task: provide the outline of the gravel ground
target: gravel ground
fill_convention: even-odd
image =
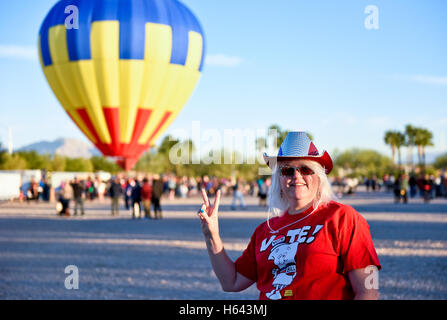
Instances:
[[[132,220],[129,212],[122,210],[119,217],[110,217],[109,201],[86,203],[86,215],[82,217],[59,217],[55,215],[54,204],[32,204],[6,203],[0,204],[0,299],[217,299],[257,299],[258,295],[255,285],[240,293],[223,293],[210,265],[197,218],[194,213],[200,203],[200,198],[163,200],[164,220]],[[424,205],[420,200],[410,200],[409,204],[394,204],[390,194],[358,192],[355,196],[341,198],[341,202],[354,206],[368,221],[376,248],[383,268],[380,273],[380,285],[381,299],[447,299],[447,201],[441,198]],[[247,197],[248,211],[230,211],[231,198],[223,198],[220,211],[220,228],[227,252],[233,259],[237,258],[245,247],[253,230],[267,217],[264,209],[257,207],[257,199]],[[67,290],[64,285],[66,277],[65,267],[74,264],[79,270],[79,289]]]

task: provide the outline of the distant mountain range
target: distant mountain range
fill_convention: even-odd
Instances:
[[[93,156],[97,156],[101,155],[99,151],[93,146],[89,144],[79,140],[70,138],[60,138],[53,141],[41,141],[30,144],[20,148],[18,151],[31,151],[33,150],[40,154],[60,155],[72,158],[89,158]]]

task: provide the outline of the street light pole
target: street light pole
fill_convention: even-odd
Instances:
[[[13,150],[12,133],[12,128],[9,126],[3,125],[5,124],[0,123],[0,126],[6,128],[8,131],[8,153],[11,154],[12,154]]]

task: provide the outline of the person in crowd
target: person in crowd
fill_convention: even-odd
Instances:
[[[447,171],[443,171],[441,177],[442,177],[442,181],[441,183],[443,192],[441,193],[443,193],[443,197],[446,198],[447,198]]]
[[[198,194],[197,184],[197,180],[193,177],[190,177],[188,180],[188,193],[187,195],[188,197],[193,196]]]
[[[369,192],[370,187],[371,183],[371,181],[367,176],[365,179],[365,183],[367,192]]]
[[[389,174],[384,174],[383,179],[383,185],[385,189],[386,192],[389,192],[390,191],[390,187]]]
[[[81,216],[85,214],[84,207],[85,185],[85,181],[81,180],[76,176],[71,184],[71,186],[73,190],[73,199],[75,203],[74,215],[78,215],[77,214],[79,208],[81,212]]]
[[[435,197],[443,197],[444,193],[443,187],[443,177],[441,173],[439,172],[438,172],[435,179],[435,184],[436,188]]]
[[[184,199],[187,198],[189,190],[188,183],[188,178],[185,176],[181,177],[183,178],[177,180],[178,182],[177,187],[178,195],[181,196],[179,197]]]
[[[256,283],[260,299],[278,300],[283,299],[327,299],[331,300],[344,299],[378,299],[378,271],[381,267],[366,220],[353,208],[335,201],[327,176],[333,168],[333,163],[327,151],[320,152],[310,140],[305,132],[289,132],[282,144],[276,157],[264,155],[265,162],[273,169],[272,184],[269,194],[269,212],[277,216],[268,219],[256,228],[247,247],[242,254],[235,262],[228,256],[220,236],[218,217],[220,198],[220,190],[217,194],[213,207],[209,202],[206,192],[202,192],[203,203],[197,213],[199,217],[209,256],[212,267],[224,291],[233,292],[241,291]],[[374,284],[366,284],[368,279],[375,272]]]
[[[408,198],[407,193],[408,195],[409,181],[408,176],[404,173],[403,173],[396,179],[395,184],[395,203],[400,203],[401,199],[403,203],[408,203]]]
[[[375,175],[374,174],[371,180],[371,188],[374,193],[378,187],[377,184],[377,176]]]
[[[27,201],[35,200],[37,203],[39,199],[38,188],[39,186],[34,177],[32,177],[27,191]]]
[[[267,205],[267,197],[268,187],[266,181],[262,180],[257,182],[259,187],[258,192],[259,202],[259,206],[264,207],[268,206]]]
[[[131,201],[132,189],[135,184],[133,180],[133,179],[130,178],[126,180],[126,184],[124,188],[124,198],[125,206],[126,210],[129,210]]]
[[[161,219],[162,217],[161,198],[163,194],[164,189],[163,187],[163,183],[158,174],[157,174],[153,176],[152,191],[152,202],[154,211],[154,215],[155,219]]]
[[[44,180],[43,178],[39,181],[37,189],[37,196],[38,200],[40,200],[44,201],[44,195],[43,197],[44,187]]]
[[[170,175],[169,180],[168,178],[167,184],[169,192],[169,200],[173,200],[175,197],[176,185],[177,187],[176,181],[176,177],[172,175]]]
[[[112,181],[109,190],[109,196],[110,194],[112,204],[111,205],[111,212],[112,216],[118,216],[119,214],[119,200],[123,194],[123,190],[118,176],[116,176]]]
[[[430,176],[429,174],[430,190],[430,199],[433,200],[435,198],[436,194],[436,186],[435,177],[432,173]]]
[[[151,216],[151,211],[152,191],[152,187],[147,177],[143,178],[143,183],[141,191],[141,197],[142,199],[145,216],[145,218],[149,219],[153,218]]]
[[[138,218],[139,216],[140,220],[142,218],[141,197],[141,186],[138,180],[136,179],[135,178],[134,183],[134,184],[131,191],[132,209],[132,219]]]
[[[337,196],[341,198],[343,196],[343,192],[345,183],[345,181],[343,177],[338,176],[337,175],[335,184],[337,187]],[[365,181],[369,181],[366,177],[365,180]]]
[[[421,182],[421,189],[423,192],[423,198],[425,203],[430,203],[428,202],[432,199],[431,196],[432,191],[433,187],[433,180],[431,180],[429,175],[428,174],[424,174],[422,179]]]
[[[89,200],[94,200],[96,196],[96,188],[94,182],[89,175],[87,178],[87,182],[86,180],[85,185],[86,198]]]
[[[42,200],[46,202],[49,202],[50,200],[50,194],[51,186],[47,178],[44,178],[42,181],[42,191],[43,189],[42,196]]]
[[[413,171],[410,175],[409,182],[410,194],[410,198],[414,198],[416,196],[417,192],[417,180],[416,180],[414,172]]]
[[[104,200],[104,194],[105,196],[107,186],[105,182],[101,180],[99,176],[95,178],[95,182],[96,196],[99,200],[102,203]],[[118,182],[120,182],[119,179]]]
[[[402,179],[401,181],[400,177],[396,177],[395,179],[393,193],[394,191],[394,203],[398,203],[400,202],[401,192],[401,185]]]
[[[69,181],[68,182],[64,181],[61,182],[60,188],[59,195],[58,199],[60,204],[60,208],[59,215],[64,216],[68,216],[70,215],[69,208],[70,199],[72,198],[73,194],[72,188]]]
[[[409,178],[407,174],[405,172],[401,177],[402,180],[401,185],[401,196],[403,203],[408,203],[408,196],[409,182]]]
[[[236,210],[238,201],[242,210],[246,210],[246,206],[243,195],[243,186],[240,179],[237,179],[235,183],[232,187],[233,193],[233,198],[231,208],[232,210]]]
[[[424,173],[421,172],[419,175],[419,176],[416,181],[419,191],[419,193],[420,197],[424,199],[425,197],[425,187],[426,181]],[[428,179],[428,174],[427,177]]]

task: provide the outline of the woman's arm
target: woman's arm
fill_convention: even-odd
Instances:
[[[356,269],[348,272],[348,276],[355,295],[354,300],[379,300],[378,279],[378,268],[374,266],[370,266],[365,268],[360,269]],[[371,269],[370,267],[375,267]],[[375,275],[374,272],[377,272]]]
[[[229,257],[225,251],[223,244],[219,236],[215,237],[205,238],[209,256],[212,267],[220,283],[223,290],[227,292],[236,292],[241,291],[251,286],[254,282],[236,271],[235,264]]]
[[[216,195],[216,199],[213,207],[210,206],[205,190],[202,189],[202,195],[204,203],[199,214],[201,222],[202,231],[204,235],[209,256],[212,267],[224,291],[231,292],[236,292],[244,290],[255,282],[237,272],[234,262],[230,258],[225,251],[219,234],[218,223],[218,211],[221,193],[219,189]]]

